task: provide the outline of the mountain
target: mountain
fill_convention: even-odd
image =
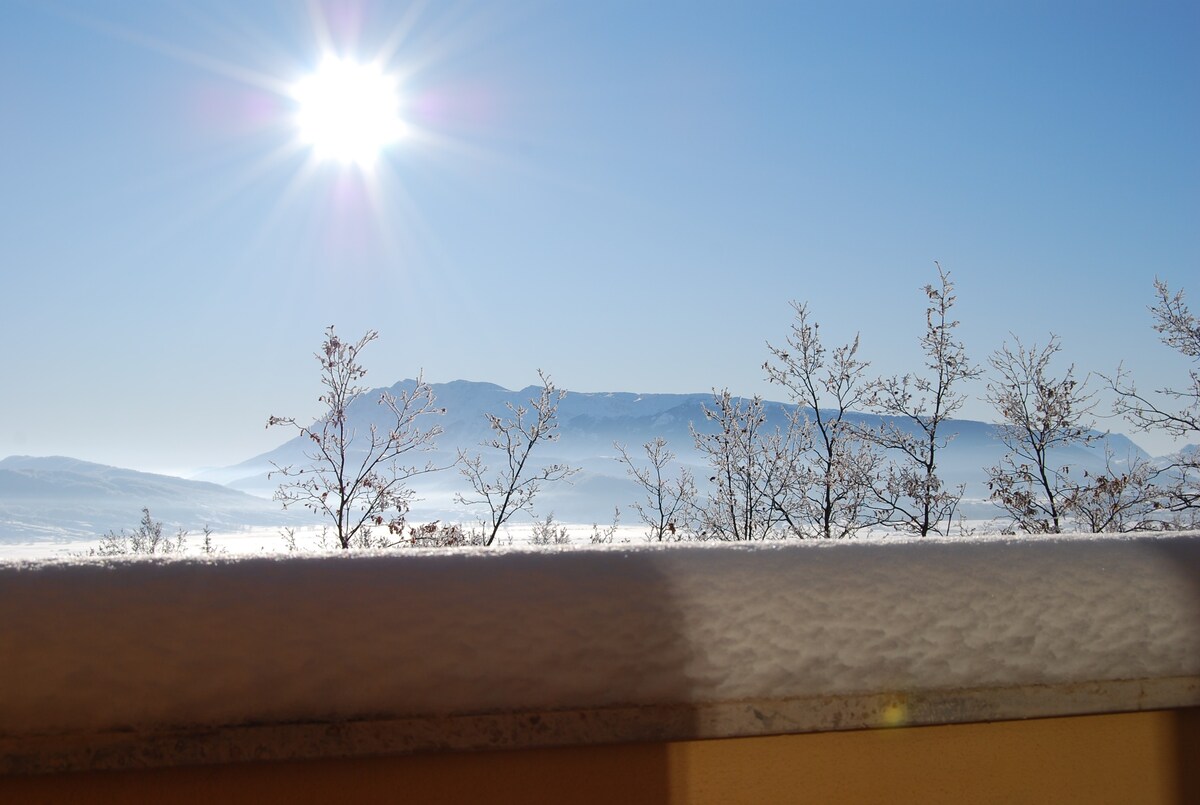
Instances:
[[[614,440],[622,443],[636,456],[642,444],[657,437],[665,438],[681,463],[691,468],[700,480],[707,477],[702,457],[695,448],[690,429],[710,430],[701,406],[712,402],[712,394],[569,393],[559,405],[560,440],[539,447],[533,457],[540,462],[564,461],[583,468],[570,484],[549,485],[535,503],[539,512],[553,511],[559,520],[570,522],[608,522],[616,505],[625,506],[642,496],[615,458]],[[439,407],[446,407],[446,415],[429,419],[444,428],[434,452],[413,461],[450,465],[459,450],[475,451],[490,434],[484,412],[506,415],[506,405],[525,404],[540,391],[537,386],[513,392],[494,384],[460,380],[432,386]],[[964,507],[968,516],[990,517],[994,511],[986,499],[984,467],[995,464],[1004,453],[996,425],[969,420],[947,422],[947,432],[957,436],[939,457],[939,467],[947,483],[967,483],[967,497],[980,501]],[[306,440],[296,436],[273,450],[231,467],[207,472],[197,477],[268,497],[280,480],[265,477],[277,465],[308,465]],[[414,486],[422,499],[414,505],[414,516],[420,519],[465,519],[462,509],[453,503],[454,492],[465,491],[465,482],[455,470],[424,476]],[[1118,458],[1147,455],[1126,436],[1111,433],[1088,446],[1076,446],[1056,452],[1054,461],[1093,471],[1103,468],[1106,445]],[[349,424],[364,433],[372,423],[384,427],[386,410],[377,404],[380,388],[358,398],[349,410]],[[783,424],[791,405],[771,401],[767,406],[769,423]],[[856,413],[852,418],[867,425],[878,425],[881,417]],[[386,390],[394,394],[413,389],[414,381],[405,380]]]
[[[96,537],[108,531],[136,527],[144,506],[172,532],[181,527],[195,534],[207,524],[215,530],[229,530],[248,525],[272,525],[300,522],[302,518],[281,511],[276,503],[216,484],[142,472],[62,457],[11,456],[0,461],[0,542],[18,542],[56,538]]]
[[[220,531],[246,526],[283,526],[309,521],[306,512],[286,512],[269,498],[280,480],[266,477],[276,464],[308,465],[305,440],[296,436],[273,450],[228,468],[205,472],[193,480],[133,471],[69,458],[13,456],[0,461],[0,541],[18,542],[41,539],[90,537],[137,525],[143,505],[171,529],[184,528],[195,534],[206,524]],[[711,394],[646,394],[614,393],[569,393],[559,405],[560,440],[540,446],[532,458],[536,463],[564,461],[583,469],[570,482],[547,486],[535,502],[539,515],[552,511],[561,522],[609,523],[615,506],[626,507],[643,496],[615,459],[614,441],[620,441],[636,457],[642,444],[660,436],[700,481],[709,475],[693,442],[690,427],[704,430],[713,426],[705,420],[701,404],[711,404]],[[434,452],[413,459],[450,467],[460,450],[475,452],[490,433],[484,412],[506,415],[506,405],[525,404],[540,391],[536,386],[513,392],[493,384],[461,380],[432,386],[438,402],[447,414],[429,419],[444,429]],[[985,467],[996,463],[1004,452],[994,425],[970,420],[954,420],[946,430],[958,434],[938,460],[944,481],[968,485],[963,512],[970,517],[991,517],[996,511],[986,502]],[[414,486],[419,498],[412,509],[414,520],[471,520],[471,513],[454,502],[455,493],[466,491],[466,483],[456,470],[423,476]],[[1093,471],[1103,467],[1106,445],[1118,458],[1147,456],[1131,441],[1122,435],[1108,435],[1089,446],[1064,449],[1054,456],[1055,462]],[[350,425],[363,433],[372,424],[385,424],[377,389],[356,400],[349,412]],[[767,404],[769,423],[782,424],[791,406],[774,402]],[[405,380],[388,389],[393,395],[413,388],[415,381]],[[867,425],[877,425],[881,418],[857,413],[853,418]],[[484,449],[485,463],[496,460]]]

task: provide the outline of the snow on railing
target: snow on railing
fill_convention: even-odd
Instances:
[[[753,545],[615,546],[568,550],[471,550],[166,559],[84,559],[0,564],[0,752],[9,771],[223,761],[244,757],[305,757],[429,749],[544,745],[760,734],[1130,710],[1200,704],[1200,534],[1166,536],[876,540]]]

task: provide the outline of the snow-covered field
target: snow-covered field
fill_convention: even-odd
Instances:
[[[214,551],[237,555],[288,553],[290,549],[284,538],[282,529],[277,527],[259,527],[227,532],[215,532],[210,536]],[[99,545],[99,538],[83,539],[59,539],[13,543],[0,542],[0,561],[42,559],[69,558],[84,555]],[[533,524],[520,524],[502,530],[496,541],[497,546],[528,545],[533,531]],[[321,550],[322,527],[295,528],[296,546],[303,550]],[[566,524],[571,546],[590,544],[593,530],[593,524]],[[613,542],[645,543],[645,529],[639,526],[619,526],[612,538]],[[194,556],[202,554],[203,533],[188,533],[185,555]]]
[[[235,531],[212,532],[211,544],[214,551],[234,555],[275,554],[291,552],[281,527],[250,527]],[[99,545],[99,538],[78,539],[61,538],[24,542],[0,542],[0,561],[67,558],[84,556]],[[522,547],[531,545],[534,525],[530,523],[520,523],[502,529],[496,540],[496,547],[514,546]],[[592,545],[595,532],[607,535],[611,526],[589,524],[555,524],[567,531],[570,546]],[[608,542],[634,545],[647,543],[646,530],[642,525],[618,525]],[[296,547],[301,550],[321,550],[323,529],[318,526],[294,528]],[[977,535],[997,534],[1000,528],[994,520],[971,520],[964,523],[967,533]],[[185,555],[196,556],[202,554],[203,533],[188,533]],[[904,539],[903,535],[886,531],[857,539]],[[326,536],[326,548],[336,547]]]

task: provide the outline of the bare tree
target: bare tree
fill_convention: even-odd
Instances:
[[[881,516],[887,524],[899,529],[921,535],[950,533],[965,486],[945,487],[937,471],[938,455],[956,435],[946,431],[946,424],[968,399],[959,389],[962,383],[980,376],[981,370],[969,362],[963,345],[953,334],[960,323],[949,315],[957,299],[949,273],[936,263],[940,284],[923,286],[929,301],[926,311],[926,327],[920,342],[925,358],[925,374],[908,374],[879,379],[870,396],[868,407],[887,418],[873,436],[879,446],[899,457],[880,478],[878,492],[882,505]]]
[[[859,338],[828,353],[819,336],[819,324],[810,321],[806,304],[791,303],[796,315],[784,348],[767,345],[775,360],[764,364],[769,380],[786,388],[792,401],[803,408],[793,422],[808,429],[810,437],[793,439],[794,444],[806,444],[803,458],[812,481],[804,490],[804,506],[797,512],[796,532],[826,538],[845,538],[879,522],[879,514],[869,508],[880,460],[863,429],[851,422],[848,416],[854,409],[864,407],[871,388],[864,374],[869,364],[858,358]]]
[[[642,445],[646,458],[645,462],[637,462],[629,454],[625,446],[613,443],[620,456],[616,459],[625,465],[627,473],[639,484],[646,496],[644,501],[633,502],[632,506],[649,530],[648,536],[651,541],[678,540],[691,532],[691,522],[694,516],[697,492],[694,478],[687,468],[681,467],[677,474],[670,475],[668,468],[675,459],[675,454],[667,448],[666,440],[660,437]]]
[[[763,399],[756,396],[749,399],[733,398],[727,390],[714,391],[713,408],[702,406],[706,419],[717,424],[715,433],[691,429],[697,449],[706,456],[713,474],[709,479],[712,486],[707,503],[698,509],[699,537],[736,541],[769,539],[791,533],[801,537],[801,514],[808,477],[800,470],[798,457],[807,446],[807,421],[789,417],[787,427],[769,427]]]
[[[1085,483],[1076,491],[1071,500],[1071,512],[1090,533],[1124,533],[1136,531],[1165,530],[1173,525],[1163,517],[1163,491],[1155,482],[1161,471],[1141,456],[1133,456],[1124,462],[1118,462],[1110,447],[1105,452],[1105,469],[1099,472],[1084,471]]]
[[[89,550],[88,555],[111,556],[134,554],[174,554],[183,553],[186,549],[186,531],[180,529],[174,538],[164,534],[163,523],[152,518],[148,507],[143,507],[139,527],[130,533],[123,529],[119,532],[111,530],[102,536],[99,546]],[[205,526],[206,546],[210,534],[209,527]]]
[[[549,377],[539,370],[542,387],[538,396],[530,400],[529,406],[506,404],[512,416],[503,418],[490,413],[485,414],[494,437],[481,445],[501,453],[503,464],[493,476],[479,454],[460,454],[461,472],[471,485],[474,494],[471,498],[458,494],[457,500],[464,505],[481,505],[487,508],[487,519],[483,521],[483,545],[492,545],[500,529],[517,511],[532,511],[532,503],[544,483],[567,479],[578,471],[563,462],[535,467],[528,464],[532,449],[540,442],[552,442],[558,440],[557,406],[567,392],[556,388]]]
[[[1007,512],[1016,528],[1029,533],[1061,533],[1080,486],[1069,478],[1069,466],[1055,466],[1053,451],[1075,444],[1089,444],[1097,438],[1089,418],[1095,402],[1082,384],[1074,379],[1074,365],[1070,366],[1060,379],[1050,375],[1050,362],[1061,349],[1059,341],[1053,334],[1045,348],[1025,347],[1014,337],[1014,347],[1004,344],[988,359],[997,376],[988,385],[987,401],[993,405],[1001,418],[1000,436],[1008,451],[999,464],[986,469],[991,498]]]
[[[271,474],[285,477],[274,496],[286,508],[297,503],[331,521],[339,547],[390,547],[403,541],[405,520],[413,493],[408,483],[413,477],[444,468],[428,463],[422,466],[407,464],[408,456],[431,450],[440,426],[420,427],[428,417],[446,412],[436,407],[432,388],[418,377],[413,388],[396,395],[381,390],[376,401],[385,411],[386,425],[371,424],[366,433],[360,433],[350,421],[350,408],[368,393],[358,382],[367,374],[358,357],[363,349],[379,336],[372,329],[356,342],[342,340],[331,326],[326,329],[322,350],[314,355],[321,365],[321,382],[325,389],[319,398],[326,410],[312,425],[302,425],[291,417],[271,416],[267,425],[292,428],[305,440],[308,465],[279,465]],[[387,536],[373,534],[372,527],[385,527]]]
[[[1116,413],[1125,417],[1139,431],[1161,430],[1176,438],[1191,438],[1200,432],[1200,372],[1195,366],[1200,360],[1200,319],[1190,313],[1182,290],[1172,293],[1166,283],[1156,278],[1154,282],[1157,300],[1150,310],[1162,342],[1193,362],[1193,368],[1189,369],[1187,386],[1182,389],[1168,387],[1157,390],[1157,400],[1139,392],[1122,367],[1114,378],[1105,378],[1117,396],[1114,407]],[[1194,447],[1176,454],[1171,464],[1163,469],[1171,481],[1166,487],[1166,505],[1174,512],[1185,512],[1200,509],[1200,451]]]

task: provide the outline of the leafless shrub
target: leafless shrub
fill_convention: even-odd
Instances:
[[[179,529],[174,538],[164,534],[163,523],[152,518],[148,507],[143,507],[140,525],[134,531],[127,531],[123,529],[119,532],[110,531],[103,535],[98,546],[88,551],[88,555],[111,556],[138,554],[179,554],[186,550],[186,531]],[[206,525],[206,538],[211,533]]]
[[[285,545],[286,549],[290,552],[294,552],[299,550],[298,540],[296,534],[296,529],[292,527],[285,527],[280,530],[279,534]]]
[[[1155,484],[1162,471],[1140,456],[1135,456],[1126,462],[1124,468],[1120,467],[1111,449],[1106,449],[1106,468],[1100,472],[1084,472],[1085,481],[1070,499],[1070,511],[1089,533],[1123,533],[1136,531],[1165,530],[1171,527],[1171,522],[1164,516],[1163,490]]]
[[[613,543],[615,535],[619,527],[620,515],[620,507],[614,507],[614,516],[611,524],[602,529],[597,523],[593,523],[591,535],[589,540],[591,544],[609,544]]]
[[[202,532],[203,536],[200,548],[201,553],[207,555],[223,554],[227,553],[226,549],[217,547],[213,544],[212,537],[214,531],[207,523],[203,528]]]
[[[619,455],[616,459],[625,465],[627,474],[635,480],[645,493],[645,499],[631,505],[647,528],[649,541],[682,540],[692,532],[695,514],[697,493],[694,477],[686,467],[680,467],[677,473],[671,474],[669,468],[677,456],[668,449],[666,440],[660,437],[642,445],[645,456],[645,462],[634,461],[623,444],[613,443]]]
[[[807,432],[805,424],[790,418],[788,428],[769,427],[762,399],[758,396],[748,399],[733,398],[727,390],[713,391],[713,407],[702,406],[706,419],[717,424],[716,432],[693,430],[696,447],[705,456],[713,474],[709,479],[712,487],[706,504],[698,508],[697,536],[703,539],[743,541],[769,539],[800,531],[799,520],[807,479],[799,469],[797,458]]]
[[[567,527],[555,521],[553,513],[551,512],[541,519],[534,522],[530,540],[531,544],[540,546],[561,545],[571,544],[571,538]]]
[[[484,545],[492,545],[501,527],[519,511],[531,511],[533,501],[543,484],[567,479],[578,471],[563,462],[536,467],[529,464],[530,453],[539,442],[552,442],[558,439],[557,407],[566,392],[555,387],[549,377],[539,370],[542,387],[538,396],[530,400],[529,406],[508,404],[511,416],[503,418],[490,413],[486,415],[494,437],[481,445],[500,453],[500,468],[493,474],[479,453],[472,455],[460,454],[461,471],[472,487],[473,496],[457,495],[458,502],[468,506],[479,505],[487,508],[487,516],[483,521]]]
[[[292,417],[271,416],[267,426],[282,426],[293,429],[311,443],[306,455],[309,464],[302,466],[277,466],[273,474],[286,478],[274,495],[286,508],[297,503],[331,521],[339,547],[390,547],[401,543],[412,493],[408,483],[414,476],[443,469],[428,463],[421,467],[401,462],[410,455],[432,449],[434,438],[442,432],[439,426],[420,427],[427,417],[445,412],[435,406],[433,391],[419,376],[413,389],[396,395],[381,390],[377,403],[388,411],[388,426],[381,428],[372,423],[367,434],[360,434],[349,422],[349,408],[368,391],[358,383],[367,374],[359,359],[360,352],[379,335],[371,330],[356,342],[343,341],[329,326],[320,352],[315,355],[321,367],[321,382],[325,389],[319,399],[326,409],[313,425],[301,425]],[[385,527],[387,536],[373,534],[372,527]]]
[[[1029,533],[1062,533],[1081,485],[1069,478],[1070,467],[1055,465],[1053,450],[1073,445],[1086,445],[1098,438],[1089,418],[1095,403],[1083,384],[1075,380],[1073,364],[1060,379],[1050,374],[1050,362],[1061,349],[1058,338],[1052,335],[1045,348],[1025,347],[1014,336],[1014,346],[1004,345],[991,356],[989,361],[996,374],[988,387],[987,401],[993,405],[1001,418],[1000,435],[1008,451],[999,464],[986,469],[991,497],[1011,518],[1014,528]]]
[[[414,547],[458,547],[482,544],[482,533],[476,529],[465,529],[461,524],[432,522],[421,525],[412,525],[407,527],[406,540],[408,544]]]

